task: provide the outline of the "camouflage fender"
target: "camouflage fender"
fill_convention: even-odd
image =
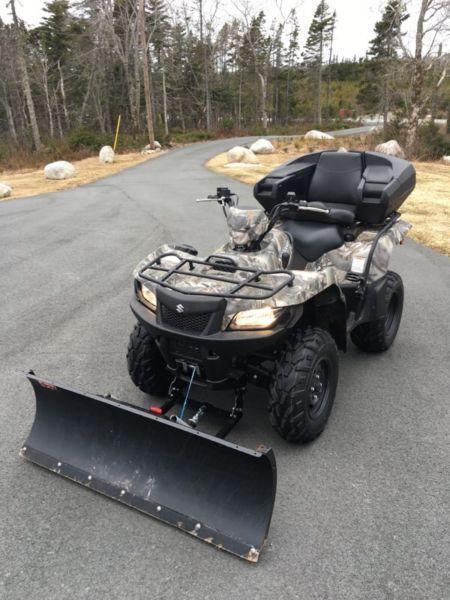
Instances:
[[[321,269],[331,268],[334,272],[337,283],[342,281],[348,272],[362,273],[374,239],[377,234],[377,230],[369,229],[362,232],[354,242],[346,242],[340,247],[325,254],[316,261],[307,265],[304,269],[314,272]],[[369,283],[378,280],[388,272],[390,259],[395,246],[402,243],[411,228],[410,224],[403,220],[398,220],[380,239],[376,247],[369,272]]]
[[[356,241],[344,243],[340,248],[330,251],[314,262],[307,264],[304,270],[292,270],[295,278],[292,286],[284,288],[270,299],[258,300],[228,299],[226,313],[230,315],[240,311],[269,306],[274,308],[302,304],[333,284],[339,285],[349,271],[362,273],[375,236],[378,231],[369,229],[362,232]],[[240,266],[268,270],[282,269],[281,258],[283,252],[291,252],[291,240],[284,231],[274,228],[264,238],[260,250],[255,252],[235,250],[233,239],[217,249],[214,255],[223,255],[232,259]],[[410,224],[400,220],[383,235],[377,244],[369,274],[369,281],[375,281],[387,272],[391,254],[395,246],[402,242],[410,228]],[[170,282],[187,293],[193,290],[207,294],[213,292],[227,294],[231,287],[230,283],[204,279],[189,276],[189,266],[185,266],[186,275],[173,275]],[[182,259],[193,258],[189,254],[176,250],[177,257],[173,255],[174,247],[168,244],[164,244],[139,263],[134,272],[135,278],[145,264],[166,253],[171,252],[171,256],[164,257],[161,262],[166,267],[173,267]],[[264,283],[277,286],[280,280],[280,275],[265,276]],[[234,214],[233,219],[234,226],[244,226],[247,221],[240,222],[242,215]],[[164,276],[164,273],[152,272],[152,276],[158,279]],[[199,271],[212,269],[208,266],[196,266]],[[236,272],[236,281],[244,277],[243,273]],[[146,281],[145,285],[151,289],[155,285]],[[248,214],[254,211],[240,211]]]

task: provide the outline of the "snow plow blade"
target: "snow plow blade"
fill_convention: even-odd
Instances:
[[[36,415],[31,431],[20,452],[23,457],[39,465],[189,533],[207,542],[252,562],[256,562],[266,539],[274,504],[276,485],[276,466],[272,449],[254,451],[156,416],[140,408],[109,398],[87,394],[26,374],[36,395]]]

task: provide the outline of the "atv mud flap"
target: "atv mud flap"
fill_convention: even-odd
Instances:
[[[174,423],[131,405],[109,398],[81,393],[27,374],[36,395],[36,414],[34,424],[21,452],[23,457],[41,466],[152,516],[245,559],[256,563],[266,538],[274,504],[276,485],[276,467],[273,450],[254,451]]]

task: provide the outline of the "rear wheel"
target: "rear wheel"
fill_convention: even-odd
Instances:
[[[169,377],[164,360],[154,340],[140,323],[137,323],[130,337],[127,354],[128,371],[133,382],[139,389],[146,393],[157,396],[166,394],[168,389],[169,381]]]
[[[403,283],[401,277],[395,272],[389,271],[386,276],[386,281],[383,290],[383,296],[380,300],[380,315],[374,320],[357,326],[351,333],[351,338],[354,344],[363,351],[370,352],[379,352],[387,350],[393,343],[399,328],[403,309],[404,291]]]
[[[288,344],[276,366],[276,371],[270,390],[269,412],[271,424],[280,435],[288,441],[302,443],[314,440],[324,429],[332,408],[336,391],[338,376],[338,355],[335,342],[328,332],[316,327],[308,327],[307,329],[298,331]]]

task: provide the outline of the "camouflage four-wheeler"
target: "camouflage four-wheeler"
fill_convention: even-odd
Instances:
[[[346,351],[348,336],[363,352],[385,352],[395,339],[401,320],[404,290],[400,276],[387,268],[393,247],[402,242],[409,228],[397,211],[415,186],[415,171],[409,162],[379,153],[326,151],[305,155],[271,172],[255,185],[254,194],[262,208],[239,209],[237,197],[226,188],[218,188],[216,194],[200,201],[216,201],[221,205],[229,226],[229,241],[209,255],[201,257],[193,246],[180,243],[162,245],[136,267],[131,308],[138,321],[130,337],[127,358],[131,380],[144,392],[161,399],[145,410],[105,397],[82,394],[29,375],[36,392],[39,411],[22,455],[251,561],[257,561],[267,535],[275,497],[276,471],[273,451],[264,447],[250,450],[223,439],[243,416],[245,392],[250,384],[268,391],[268,411],[271,424],[286,441],[298,443],[312,442],[324,430],[332,408],[338,381],[338,350]],[[214,402],[214,390],[230,389],[228,408]],[[219,429],[213,434],[204,432],[205,424],[218,421]],[[208,400],[196,399],[195,388],[202,388]]]

